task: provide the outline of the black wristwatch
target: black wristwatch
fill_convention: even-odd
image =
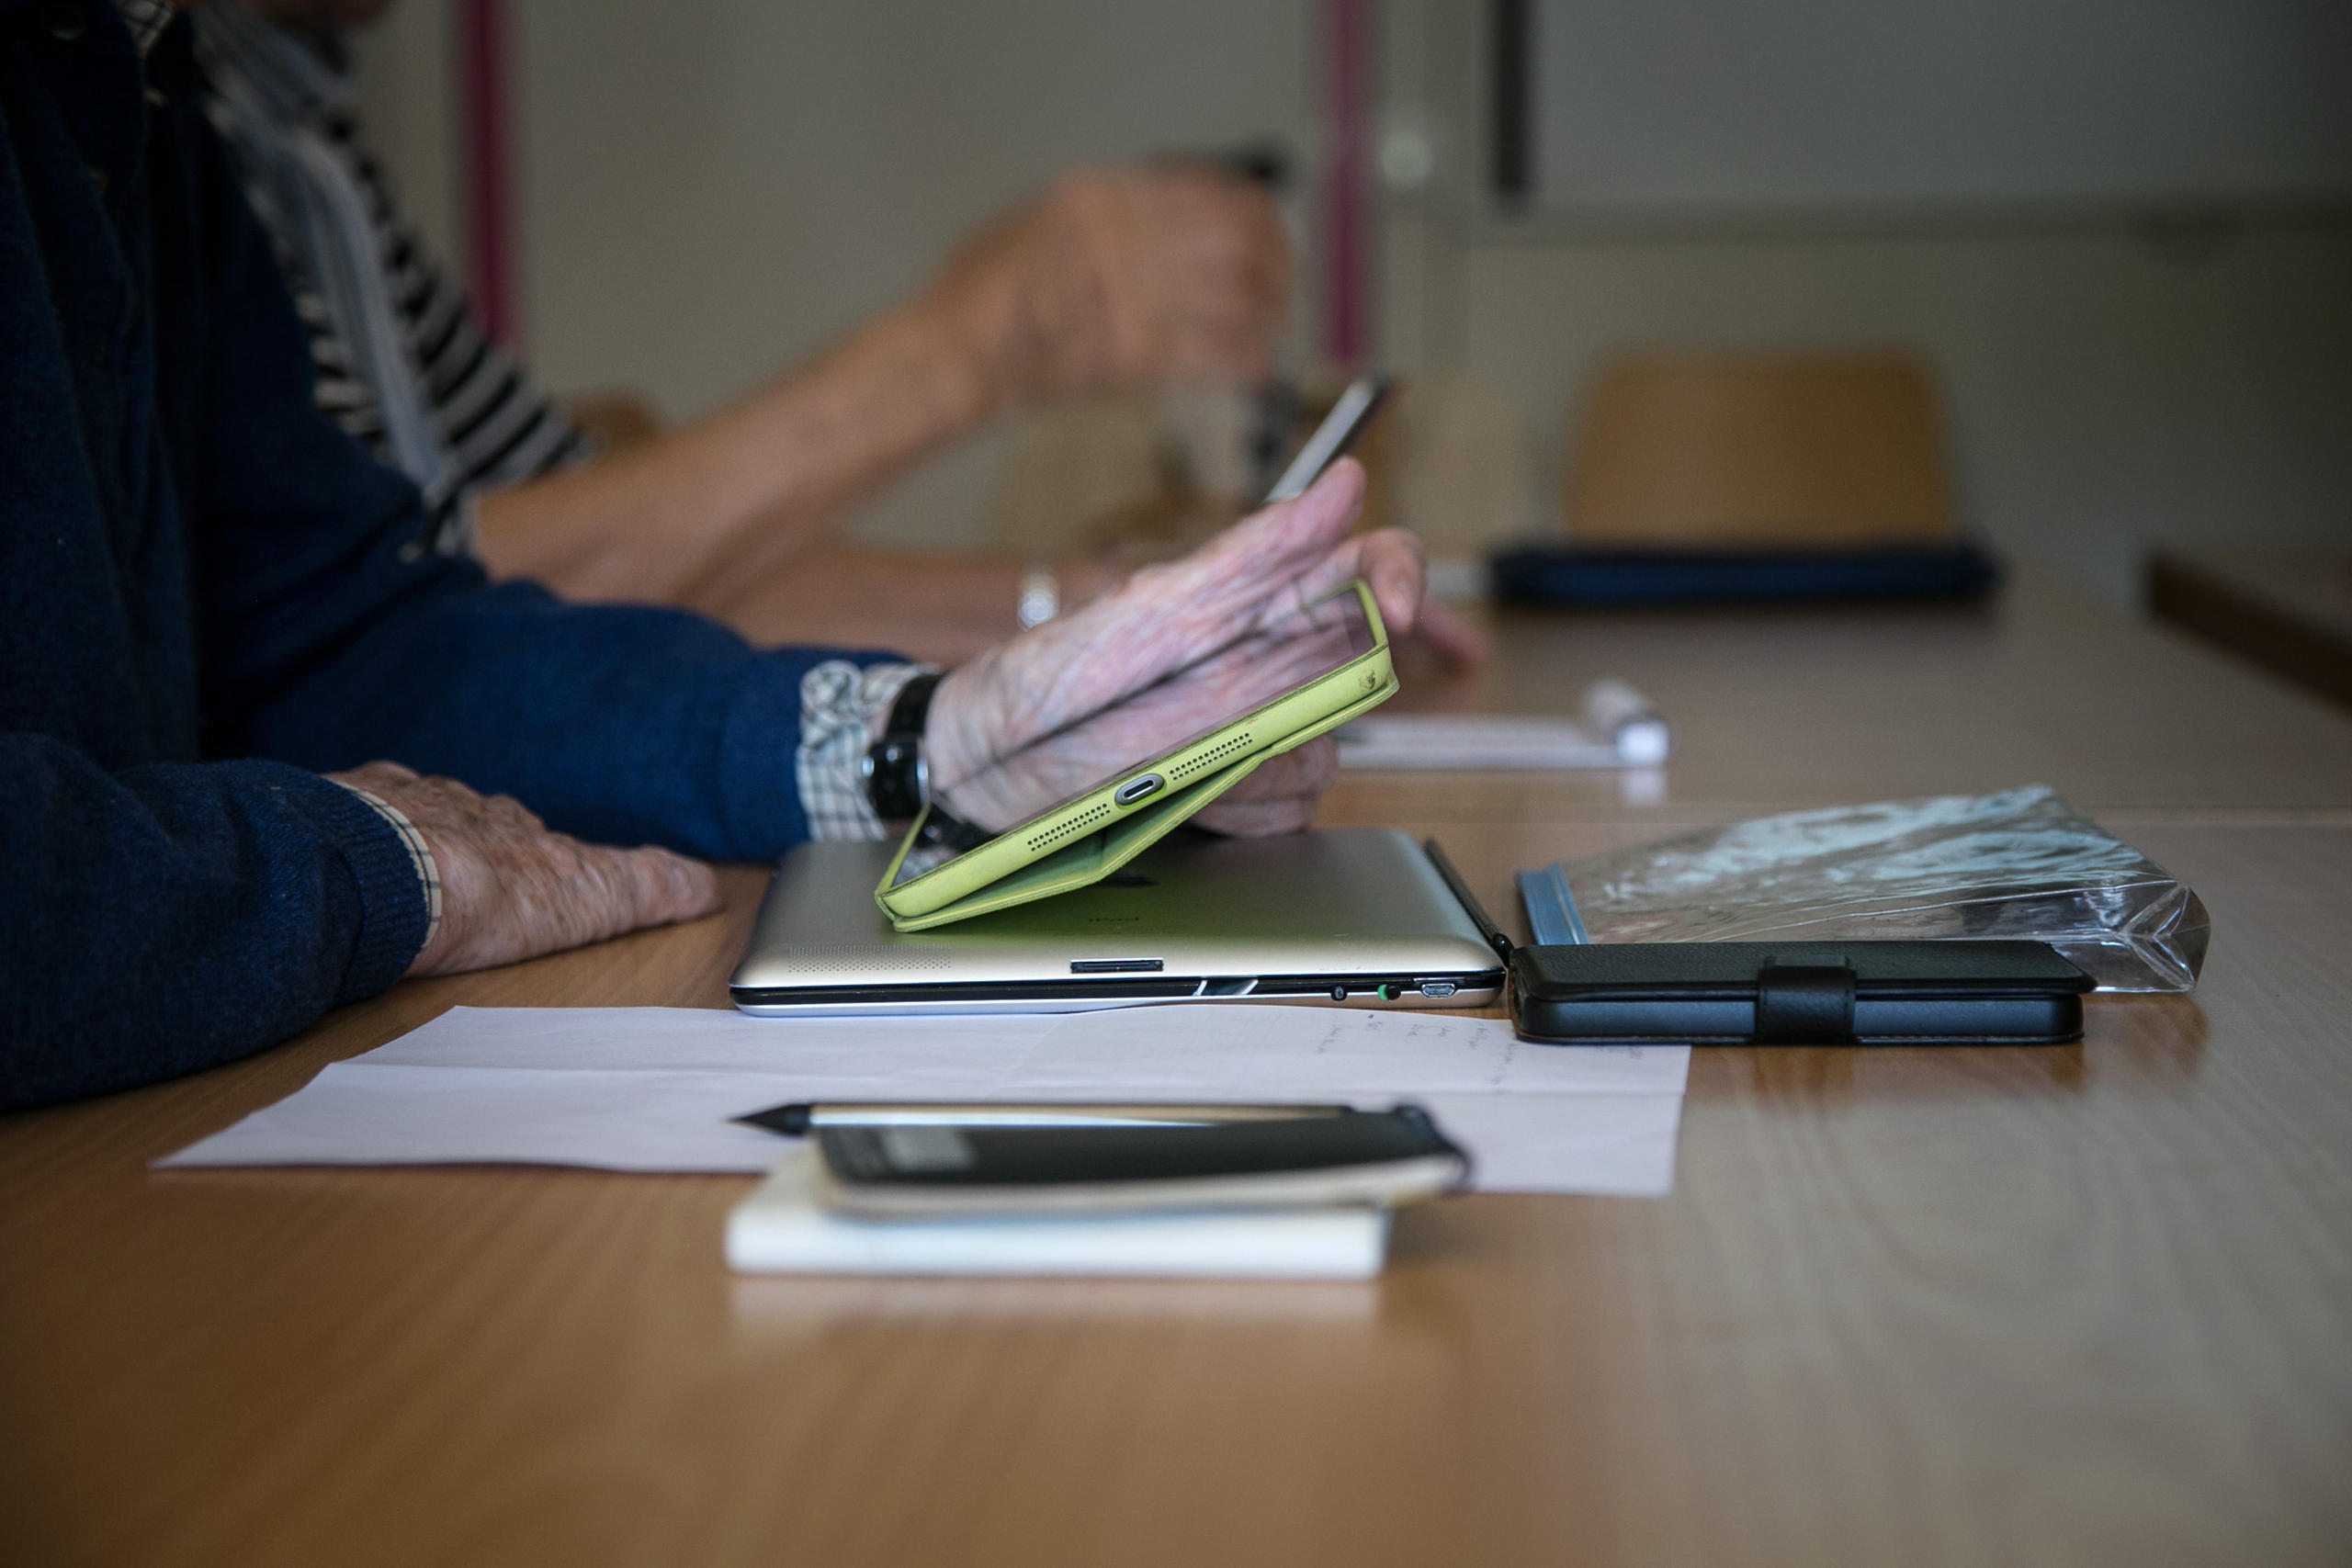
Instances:
[[[929,775],[921,743],[932,698],[943,675],[934,671],[916,675],[902,687],[891,708],[883,736],[867,750],[862,769],[870,805],[885,821],[911,819],[922,812],[929,795]]]

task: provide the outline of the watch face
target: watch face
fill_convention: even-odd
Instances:
[[[909,737],[887,737],[867,750],[863,766],[870,804],[886,819],[907,819],[918,815],[925,802],[928,771],[921,756],[919,740]]]
[[[907,820],[919,814],[928,800],[929,771],[921,752],[921,736],[933,694],[943,676],[937,671],[927,671],[916,674],[902,686],[889,712],[883,736],[867,749],[859,766],[870,805],[884,819]]]

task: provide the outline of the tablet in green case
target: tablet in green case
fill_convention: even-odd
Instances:
[[[921,931],[1087,886],[1107,876],[1239,782],[1265,760],[1328,731],[1385,700],[1396,689],[1385,631],[1369,587],[1356,580],[1186,669],[1182,687],[1167,681],[1039,742],[976,778],[944,784],[912,825],[875,895],[898,931]],[[1214,699],[1229,717],[1202,730],[1195,694]],[[1085,755],[1123,753],[1141,759],[1109,771],[1083,766]],[[1076,794],[1066,792],[1072,775],[1101,774]]]

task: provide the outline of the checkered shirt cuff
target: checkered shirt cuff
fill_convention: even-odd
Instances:
[[[827,660],[809,670],[801,682],[801,737],[796,758],[797,784],[812,840],[877,840],[886,837],[886,828],[870,803],[863,770],[864,757],[904,684],[933,667],[910,663],[884,663],[860,668],[844,660]]]
[[[422,833],[403,813],[375,794],[342,780],[330,780],[349,790],[376,810],[400,837],[412,860],[426,900],[427,923],[420,952],[430,946],[439,928],[443,913],[441,883],[432,852]]]

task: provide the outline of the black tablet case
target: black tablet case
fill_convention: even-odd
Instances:
[[[1726,604],[1964,600],[1989,594],[1999,580],[1999,565],[1981,547],[1968,540],[1941,545],[1873,547],[1846,549],[1632,548],[1533,547],[1499,552],[1489,563],[1492,590],[1501,603],[1557,607],[1611,608]]]
[[[2091,979],[2046,943],[2028,941],[1645,943],[1521,946],[1511,955],[1511,1011],[1520,1034],[1532,1040],[1580,1043],[1673,1042],[1773,1044],[2037,1043],[2079,1040],[2082,1031],[2081,994],[2092,988]]]

